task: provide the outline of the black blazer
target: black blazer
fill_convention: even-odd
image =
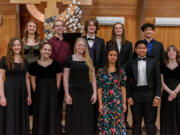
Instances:
[[[146,73],[148,86],[149,90],[152,90],[152,95],[155,96],[151,98],[154,98],[156,96],[160,97],[161,95],[161,81],[159,65],[156,60],[151,58],[147,58],[146,61]],[[133,97],[133,92],[134,94],[137,85],[138,73],[138,60],[139,59],[135,58],[130,60],[127,62],[127,71],[126,69],[127,77],[127,97]]]
[[[104,66],[105,52],[105,44],[104,39],[103,39],[99,37],[95,36],[95,41],[94,41],[96,45],[95,49],[94,58],[95,59],[94,62],[94,66],[96,70],[103,67]],[[87,42],[87,36],[83,36],[83,37]]]
[[[164,63],[164,58],[165,60],[164,53],[164,48],[162,43],[158,41],[154,40],[152,48],[152,55],[151,53],[150,57],[155,59],[159,62],[157,63],[161,63],[160,64]]]
[[[132,47],[132,43],[128,41],[126,41],[126,43],[121,46],[121,51],[120,49],[119,57],[120,67],[124,67],[125,69],[125,66],[128,60],[132,58],[132,50],[133,52]],[[111,40],[109,42],[108,40],[106,47],[106,51],[109,49]],[[118,47],[117,44],[114,44],[114,45],[117,49],[118,51]]]

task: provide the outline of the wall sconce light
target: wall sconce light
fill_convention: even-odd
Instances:
[[[99,25],[109,25],[109,26],[113,25],[117,22],[121,22],[123,25],[125,22],[125,17],[96,17],[96,18],[99,23]]]
[[[158,26],[180,26],[180,18],[165,17],[164,17],[156,17],[155,20],[155,25]]]

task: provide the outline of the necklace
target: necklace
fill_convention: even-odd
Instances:
[[[44,60],[44,61],[40,59],[39,61],[38,59],[38,64],[44,67],[46,67],[50,65],[51,63],[52,65],[52,60],[50,59]]]
[[[22,59],[19,55],[14,57],[14,61],[17,63],[22,63]]]
[[[82,56],[80,56],[76,54],[74,55],[76,60],[81,61],[85,60],[84,59],[84,57]]]
[[[178,65],[177,62],[169,62],[167,65],[167,67],[171,69],[171,70],[175,69]]]

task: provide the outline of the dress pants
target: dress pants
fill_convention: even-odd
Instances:
[[[155,126],[157,111],[157,107],[153,107],[153,100],[154,98],[153,93],[153,89],[149,89],[147,86],[143,86],[141,87],[136,87],[136,88],[133,92],[133,97],[132,97],[134,101],[134,105],[131,106],[132,114],[133,118],[133,122],[132,135],[142,135],[141,127],[142,123],[142,119],[144,116],[144,121],[147,133],[147,135],[156,135],[156,126]]]

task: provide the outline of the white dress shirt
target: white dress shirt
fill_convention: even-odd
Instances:
[[[86,40],[88,41],[88,44],[91,49],[93,46],[94,41],[90,40]],[[94,39],[95,41],[95,36],[91,37],[89,37],[87,34],[87,39],[89,38]]]
[[[119,53],[120,53],[121,49],[121,40],[120,39],[116,39],[117,44]]]
[[[137,82],[137,86],[147,86],[148,84],[147,83],[146,68],[146,60],[138,60],[138,75]]]

